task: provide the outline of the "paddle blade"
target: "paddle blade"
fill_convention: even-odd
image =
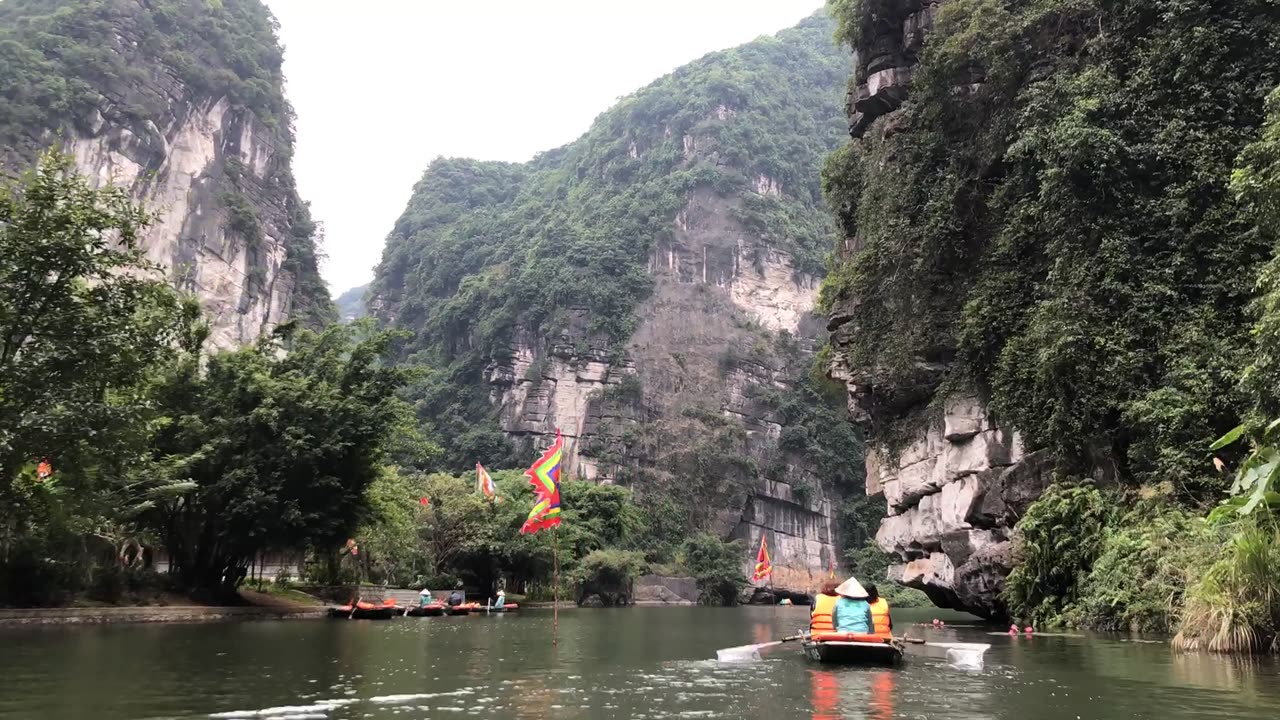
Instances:
[[[781,641],[773,641],[773,642],[735,647],[717,650],[717,661],[722,662],[750,662],[762,660],[760,653],[762,649],[779,645],[783,642]]]
[[[981,671],[984,666],[983,656],[986,649],[951,648],[946,651],[946,661],[949,667],[960,670]]]

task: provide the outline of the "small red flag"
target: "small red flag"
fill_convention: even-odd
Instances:
[[[428,498],[424,496],[420,498],[420,505],[423,506],[429,506],[430,502]]]
[[[757,560],[752,580],[758,582],[767,578],[772,574],[772,566],[766,543],[766,537],[762,533],[761,544],[757,556]]]

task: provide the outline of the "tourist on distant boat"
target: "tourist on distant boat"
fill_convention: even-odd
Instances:
[[[868,593],[856,579],[851,577],[835,590],[840,597],[833,610],[833,624],[837,632],[863,634],[871,634],[874,626],[870,607],[867,601]]]
[[[504,607],[505,603],[505,592],[503,589],[499,589],[497,593],[495,601],[492,607],[499,609]]]
[[[423,607],[432,603],[432,595],[429,589],[424,586],[419,593],[419,607]]]
[[[463,593],[459,590],[455,590],[449,595],[448,602],[448,606],[454,607],[463,604],[464,598]]]
[[[888,637],[892,636],[892,621],[889,606],[886,600],[878,595],[878,587],[874,584],[867,584],[866,589],[873,622],[873,634]]]
[[[832,612],[839,597],[836,590],[840,584],[835,581],[826,581],[812,603],[810,633],[834,632],[834,626],[832,620]]]

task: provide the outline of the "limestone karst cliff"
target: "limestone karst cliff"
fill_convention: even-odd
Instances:
[[[296,191],[291,169],[293,115],[283,94],[282,57],[269,10],[257,0],[5,0],[0,13],[0,166],[5,174],[18,174],[42,149],[56,144],[74,157],[81,171],[97,182],[123,186],[158,219],[141,237],[146,254],[180,288],[198,297],[211,323],[211,345],[226,348],[250,342],[292,317],[312,324],[334,319],[333,309],[317,271],[316,228]]]
[[[1216,500],[1225,488],[1208,461],[1207,448],[1251,403],[1238,379],[1260,349],[1250,333],[1252,278],[1275,250],[1228,188],[1241,149],[1259,136],[1264,99],[1280,82],[1280,62],[1266,51],[1280,38],[1280,17],[1271,3],[936,0],[834,0],[831,4],[855,63],[845,107],[853,140],[830,158],[823,181],[845,237],[822,292],[834,349],[831,374],[847,386],[850,417],[869,433],[867,492],[884,496],[889,513],[876,539],[901,561],[890,574],[943,604],[998,618],[1007,612],[1002,584],[1018,558],[1017,523],[1052,482],[1091,482],[1192,507]]]
[[[817,15],[792,30],[698,60],[622,101],[600,116],[583,138],[522,165],[442,159],[431,164],[391,236],[369,296],[370,309],[383,323],[413,332],[403,354],[432,366],[434,373],[419,390],[419,410],[443,440],[448,464],[461,470],[476,462],[517,467],[559,430],[567,437],[567,478],[629,485],[667,543],[706,528],[754,547],[767,533],[776,568],[774,585],[799,592],[811,590],[837,560],[836,519],[839,491],[861,482],[860,450],[808,372],[822,326],[812,312],[833,230],[816,181],[823,156],[839,144],[844,126],[840,105],[845,61],[831,40],[833,25]],[[842,448],[825,441],[827,432],[840,436]]]

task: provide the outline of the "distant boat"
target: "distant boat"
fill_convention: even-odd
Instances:
[[[476,602],[471,602],[458,605],[450,606],[447,609],[448,614],[455,616],[466,615],[477,609],[483,610],[484,606],[483,606]]]
[[[480,606],[472,610],[473,613],[495,613],[514,612],[518,610],[518,604],[512,603],[507,603],[500,607],[492,606]]]
[[[445,615],[445,606],[441,601],[436,601],[423,606],[413,607],[408,612],[408,616],[421,617],[435,617]]]
[[[358,602],[355,607],[348,605],[329,608],[329,617],[337,619],[352,619],[385,620],[390,619],[396,612],[394,605],[377,605],[365,602]]]

